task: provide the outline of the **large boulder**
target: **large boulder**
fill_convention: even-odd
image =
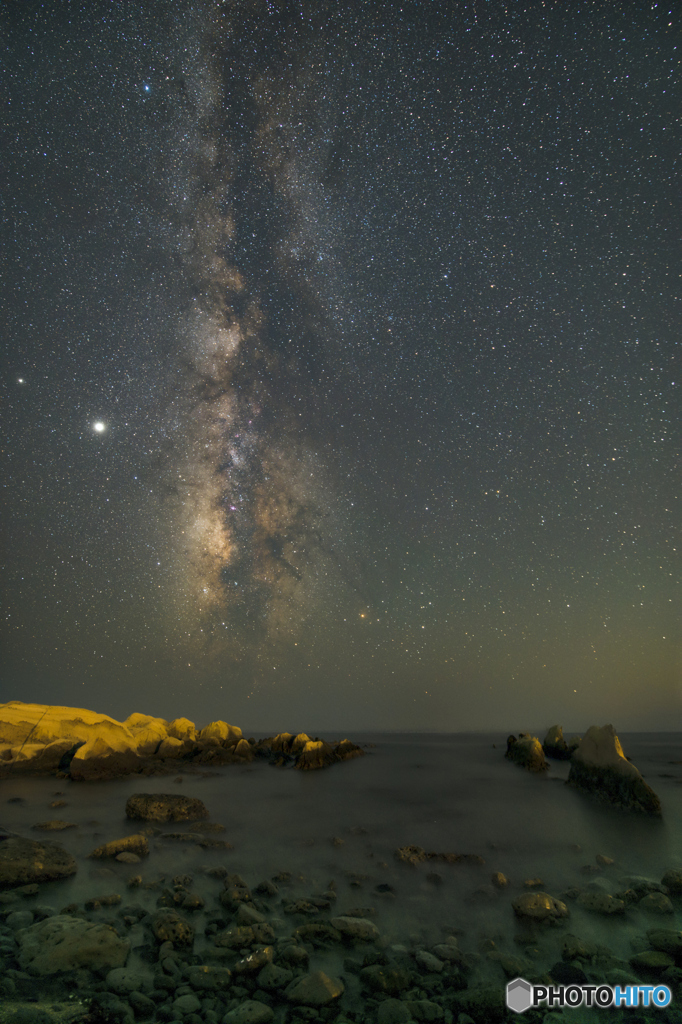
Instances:
[[[337,760],[336,754],[331,746],[323,740],[307,740],[303,748],[300,752],[296,764],[296,768],[306,770],[328,766]]]
[[[198,734],[197,739],[201,742],[205,743],[213,740],[222,746],[236,746],[240,739],[242,739],[242,730],[223,721],[215,721],[203,728]]]
[[[50,841],[38,841],[17,837],[9,837],[0,842],[0,889],[4,889],[36,883],[56,880],[68,877],[76,873],[77,867],[75,859],[60,844]]]
[[[571,756],[571,751],[563,736],[563,728],[559,725],[554,725],[548,730],[542,745],[545,756],[560,760],[568,760]]]
[[[77,780],[113,778],[131,773],[139,766],[140,758],[136,744],[132,736],[130,741],[118,736],[108,738],[97,734],[76,750],[69,766],[69,771],[72,779]]]
[[[179,718],[171,721],[168,725],[167,730],[168,736],[182,741],[187,740],[194,742],[197,736],[197,732],[195,724],[186,718]]]
[[[175,794],[151,794],[139,793],[131,796],[128,800],[126,806],[126,816],[131,819],[157,822],[176,821],[191,821],[209,818],[209,813],[206,807],[200,799],[193,797]]]
[[[587,793],[622,809],[648,814],[654,816],[661,816],[661,805],[657,796],[644,780],[638,770],[625,756],[613,725],[606,725],[600,728],[593,725],[586,733],[579,748],[573,753],[569,775],[568,784],[583,792]]]
[[[532,772],[541,772],[548,769],[548,764],[545,758],[542,746],[538,738],[522,732],[518,737],[510,735],[507,741],[507,750],[505,755],[508,759]]]
[[[16,937],[20,948],[18,959],[21,968],[35,975],[48,975],[83,967],[93,970],[108,970],[124,966],[130,949],[130,942],[119,937],[115,930],[106,924],[97,924],[69,915],[54,915],[18,932]]]
[[[150,755],[155,753],[162,741],[168,737],[168,723],[163,719],[137,713],[129,715],[123,724],[132,733],[136,743],[138,754],[143,755]]]

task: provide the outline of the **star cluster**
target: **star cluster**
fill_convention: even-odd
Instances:
[[[675,268],[675,166],[679,151],[678,17],[668,4],[530,2],[274,3],[94,3],[84,9],[50,2],[5,8],[8,170],[2,219],[9,268],[3,276],[4,393],[5,687],[16,698],[91,704],[113,712],[175,713],[230,717],[281,727],[305,714],[315,725],[461,729],[563,719],[570,727],[618,717],[619,727],[664,727],[679,710],[680,457],[679,284]]]

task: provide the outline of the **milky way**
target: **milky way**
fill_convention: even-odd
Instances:
[[[188,693],[201,714],[286,726],[356,724],[453,729],[556,720],[581,730],[593,719],[661,728],[680,699],[679,392],[674,190],[679,100],[675,16],[661,5],[525,3],[280,4],[276,2],[105,4],[10,5],[3,10],[9,107],[3,227],[8,257],[3,282],[6,567],[6,681],[13,697],[91,704],[124,717],[132,709],[186,715]]]

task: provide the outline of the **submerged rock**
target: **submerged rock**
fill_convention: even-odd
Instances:
[[[547,770],[549,766],[545,758],[542,746],[538,738],[522,732],[518,737],[512,735],[508,737],[505,757],[531,772],[541,772]]]
[[[541,921],[561,918],[569,916],[569,911],[564,903],[544,892],[536,892],[521,895],[512,901],[513,910],[518,917]]]
[[[82,967],[92,970],[108,970],[124,966],[130,949],[130,942],[119,937],[113,928],[105,924],[97,924],[69,915],[55,915],[33,925],[17,934],[20,947],[18,959],[22,969],[41,975],[48,975],[63,971],[69,971]]]
[[[289,1002],[300,1005],[315,1007],[326,1006],[344,993],[344,985],[340,980],[329,976],[319,969],[312,974],[306,975],[290,984],[285,991],[286,998]]]
[[[97,848],[90,853],[89,857],[94,859],[103,858],[115,858],[125,853],[137,855],[139,857],[148,855],[149,851],[147,838],[143,835],[139,834],[134,834],[123,838],[111,841]]]
[[[75,874],[77,870],[77,864],[73,856],[57,843],[49,841],[36,841],[19,837],[10,837],[0,842],[0,889],[10,888],[65,878]]]
[[[638,770],[625,756],[620,742],[612,725],[606,725],[600,728],[592,725],[588,730],[580,746],[572,756],[568,784],[581,791],[589,794],[620,808],[661,817],[661,805],[657,796],[644,780]]]
[[[210,817],[209,813],[203,802],[197,798],[172,794],[145,794],[141,793],[132,795],[128,800],[126,806],[126,816],[131,819],[157,822],[178,821],[191,821]]]

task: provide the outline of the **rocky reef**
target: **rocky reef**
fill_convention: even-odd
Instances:
[[[75,780],[114,778],[133,773],[155,774],[177,770],[179,761],[185,771],[189,764],[216,766],[229,763],[245,764],[260,756],[277,765],[311,770],[364,755],[363,749],[346,739],[332,743],[304,734],[283,733],[259,741],[244,738],[240,728],[217,720],[200,729],[187,718],[168,720],[135,712],[122,722],[87,709],[12,702],[0,705],[0,778],[10,773],[25,772],[34,774],[63,773]]]

